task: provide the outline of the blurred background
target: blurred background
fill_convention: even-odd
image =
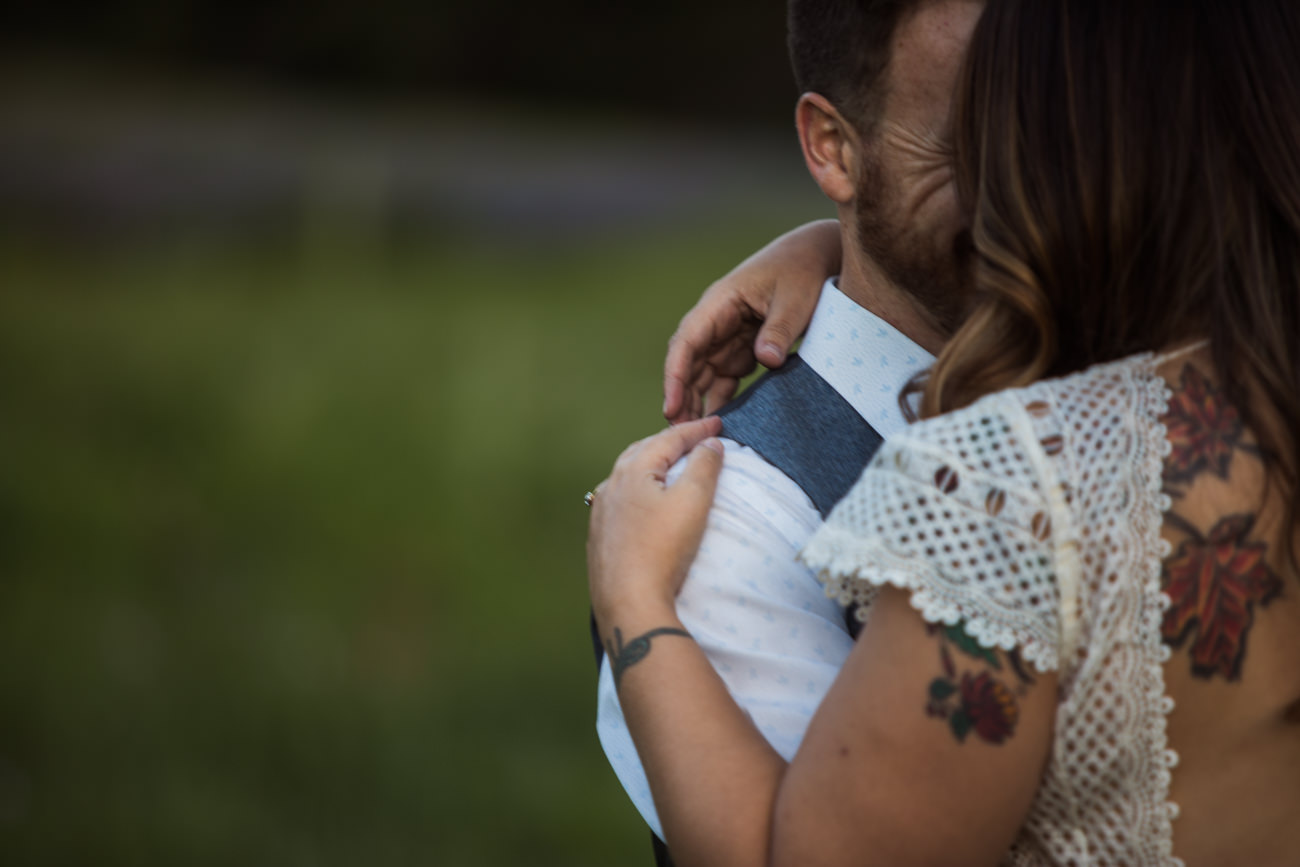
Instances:
[[[795,94],[785,62],[783,3],[681,0],[642,7],[598,2],[265,0],[108,0],[92,5],[8,4],[0,17],[0,861],[17,865],[649,865],[648,835],[605,764],[594,735],[594,672],[587,630],[582,493],[602,477],[625,443],[659,427],[662,350],[676,322],[705,286],[770,237],[803,220],[832,215],[803,171],[791,123]]]

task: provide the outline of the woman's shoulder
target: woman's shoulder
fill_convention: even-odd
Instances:
[[[1158,391],[1164,384],[1155,369],[1166,356],[1144,352],[1116,360],[1095,364],[1076,372],[1037,381],[1028,385],[1005,389],[987,394],[965,407],[913,424],[908,430],[914,435],[925,436],[932,429],[941,429],[945,426],[1002,414],[1024,412],[1037,417],[1043,417],[1053,412],[1095,410],[1103,406],[1113,409],[1123,409],[1126,400],[1147,396],[1153,389]]]
[[[1153,368],[1153,356],[1143,355],[1094,366],[1074,374],[992,394],[962,409],[917,423],[887,440],[859,482],[841,502],[803,555],[842,601],[867,601],[861,585],[893,584],[913,592],[913,602],[930,622],[966,622],[982,645],[1020,648],[1041,671],[1055,669],[1063,649],[1073,648],[1078,637],[1081,513],[1097,500],[1091,493],[1133,489],[1146,476],[1159,482],[1158,424],[1165,391]]]
[[[990,395],[960,410],[916,423],[885,442],[858,483],[838,505],[801,556],[827,583],[829,593],[844,603],[868,603],[879,585],[890,584],[911,592],[912,603],[930,623],[964,622],[970,634],[986,647],[1020,648],[1026,659],[1043,671],[1057,668],[1062,637],[1074,641],[1074,619],[1062,633],[1062,592],[1073,601],[1077,582],[1073,492],[1083,486],[1079,476],[1115,459],[1111,451],[1095,460],[1087,453],[1104,428],[1108,441],[1121,426],[1113,421],[1077,424],[1081,413],[1130,415],[1124,390],[1133,391],[1143,378],[1131,370],[1144,362],[1128,360]]]
[[[966,407],[915,423],[888,443],[892,451],[942,454],[973,472],[1006,477],[1008,483],[1039,487],[1048,481],[1043,475],[1057,477],[1078,467],[1078,458],[1086,456],[1090,466],[1116,460],[1150,434],[1155,434],[1168,397],[1168,389],[1155,370],[1163,356],[1148,352],[1090,366],[1082,371],[988,394]]]

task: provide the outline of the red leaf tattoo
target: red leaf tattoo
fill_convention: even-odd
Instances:
[[[1200,472],[1208,469],[1226,480],[1234,447],[1241,438],[1243,428],[1240,416],[1235,407],[1228,403],[1221,390],[1208,380],[1194,365],[1188,364],[1182,370],[1179,389],[1173,394],[1163,421],[1172,450],[1164,468],[1164,481],[1168,484],[1187,484]]]
[[[1164,589],[1173,601],[1162,622],[1162,635],[1165,643],[1179,648],[1194,631],[1196,636],[1190,647],[1193,674],[1208,679],[1218,672],[1229,681],[1239,679],[1248,631],[1252,623],[1255,604],[1266,606],[1282,589],[1281,579],[1265,563],[1267,544],[1246,542],[1255,517],[1248,514],[1223,517],[1207,535],[1184,541],[1164,565]]]

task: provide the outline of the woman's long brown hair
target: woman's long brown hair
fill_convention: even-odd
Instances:
[[[1287,493],[1291,528],[1300,514],[1297,474],[1300,459],[1300,15],[1296,0],[991,0],[977,28],[957,98],[955,136],[958,186],[972,213],[976,293],[972,311],[923,381],[922,418],[956,409],[985,394],[1133,354],[1209,337],[1221,383],[1259,440],[1271,471]],[[1273,423],[1262,425],[1261,406]]]

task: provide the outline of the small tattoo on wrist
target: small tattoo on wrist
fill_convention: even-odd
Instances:
[[[652,638],[663,635],[672,635],[691,638],[690,634],[682,629],[671,627],[664,627],[653,629],[625,643],[620,629],[616,627],[614,631],[614,641],[606,640],[606,649],[610,662],[612,673],[616,689],[620,683],[623,673],[629,668],[644,659],[650,652]]]

